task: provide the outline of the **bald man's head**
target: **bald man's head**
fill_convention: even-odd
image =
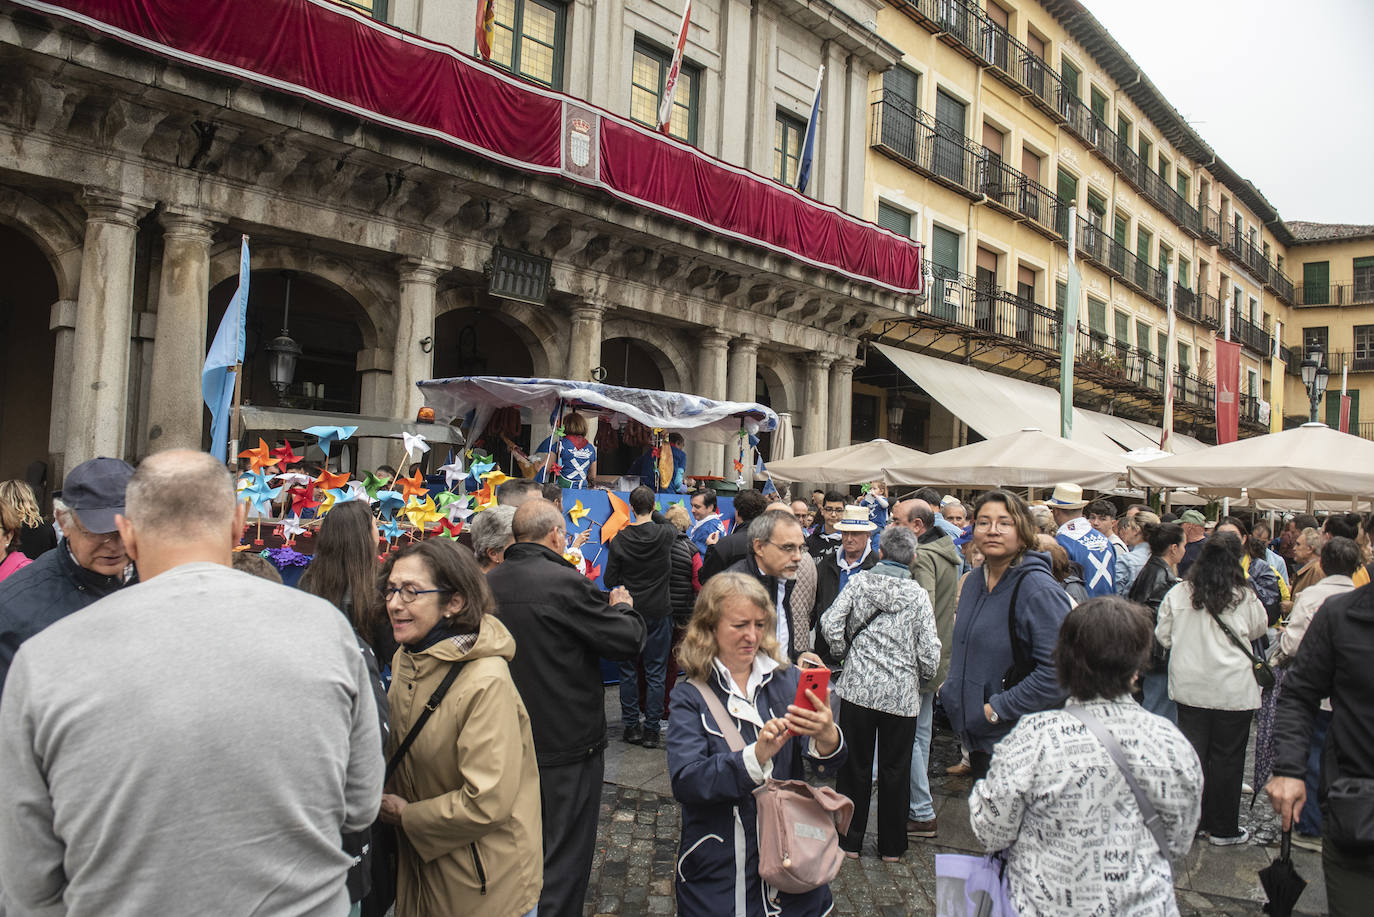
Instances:
[[[178,449],[152,454],[139,465],[127,485],[124,516],[143,538],[165,538],[171,536],[196,537],[212,533],[217,535],[230,529],[235,515],[236,496],[232,477],[223,463],[207,453]]]
[[[512,521],[512,531],[517,542],[542,542],[554,528],[563,529],[563,518],[561,509],[551,502],[541,499],[529,499],[518,507]]]

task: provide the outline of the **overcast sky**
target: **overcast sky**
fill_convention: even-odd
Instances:
[[[1374,0],[1084,0],[1085,4],[1197,132],[1234,170],[1257,186],[1285,220],[1374,224],[1374,52]]]

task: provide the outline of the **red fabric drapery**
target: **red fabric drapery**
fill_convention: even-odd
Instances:
[[[1240,358],[1241,346],[1237,343],[1221,340],[1216,342],[1216,397],[1217,441],[1218,445],[1236,441],[1238,437]]]
[[[159,55],[309,99],[369,120],[453,145],[502,164],[589,185],[641,206],[899,293],[922,291],[921,245],[808,198],[776,182],[716,160],[698,150],[566,96],[525,83],[442,44],[405,33],[325,0],[62,0],[61,4],[32,0],[11,0],[14,4],[68,20]]]

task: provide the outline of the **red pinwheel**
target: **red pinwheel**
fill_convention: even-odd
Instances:
[[[460,520],[456,522],[447,518],[443,518],[440,522],[436,530],[439,536],[448,538],[457,539],[463,529],[463,522]]]
[[[312,509],[321,505],[321,501],[313,499],[314,491],[313,483],[292,488],[287,492],[291,498],[291,514],[300,517],[304,510]]]
[[[271,455],[278,459],[282,467],[286,467],[290,465],[295,464],[303,460],[303,456],[295,454],[289,440],[281,447],[271,449]]]
[[[585,575],[588,579],[594,581],[601,576],[602,570],[602,565],[596,565],[594,566],[588,566]]]

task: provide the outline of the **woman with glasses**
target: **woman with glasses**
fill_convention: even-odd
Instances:
[[[388,560],[379,579],[394,637],[400,647],[394,659],[390,695],[392,730],[388,746],[389,763],[413,731],[416,737],[390,773],[381,805],[381,819],[398,827],[399,837],[396,917],[445,917],[457,914],[489,914],[495,917],[517,917],[535,912],[543,884],[540,782],[528,714],[507,668],[516,644],[507,628],[491,613],[495,604],[486,580],[470,553],[448,540],[432,539],[408,546]],[[417,732],[417,720],[430,705],[434,711]],[[446,679],[451,683],[436,704],[433,697]]]
[[[1020,716],[1060,706],[1066,696],[1057,679],[1053,655],[1060,624],[1071,608],[1068,595],[1053,576],[1048,555],[1030,548],[1036,544],[1036,529],[1024,500],[1009,491],[995,490],[980,495],[973,508],[973,542],[984,557],[983,566],[967,577],[960,592],[950,669],[940,696],[952,725],[969,751],[974,780],[986,775],[995,744],[1008,733]]]

